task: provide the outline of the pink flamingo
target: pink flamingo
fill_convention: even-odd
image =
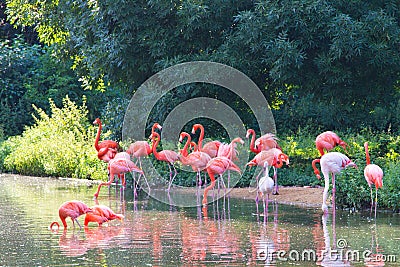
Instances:
[[[364,175],[367,182],[370,188],[371,198],[371,214],[372,212],[372,207],[374,204],[372,192],[372,184],[374,184],[376,193],[375,196],[375,216],[376,218],[377,197],[377,190],[383,186],[383,172],[381,168],[378,165],[370,163],[370,157],[368,147],[368,142],[365,142],[364,145],[366,156],[366,164],[367,164],[364,170]]]
[[[91,213],[87,213],[85,217],[84,226],[87,227],[89,222],[93,222],[98,223],[99,227],[100,226],[105,222],[107,222],[116,219],[122,221],[124,217],[122,214],[117,214],[108,207],[103,205],[96,205],[92,207],[91,208],[92,212]]]
[[[134,158],[138,158],[139,164],[140,169],[144,169],[142,167],[141,159],[142,157],[146,157],[152,153],[152,149],[147,141],[137,141],[133,143],[132,143],[126,151],[126,152]],[[150,190],[150,187],[146,177],[144,173],[143,172],[143,176],[145,180],[149,190]],[[136,183],[135,185],[135,195],[136,193]],[[139,177],[137,183],[139,183],[140,175]]]
[[[238,152],[236,149],[237,143],[244,144],[244,142],[241,137],[236,137],[229,143],[231,144],[220,144],[217,155],[219,157],[226,157],[231,160],[233,161],[237,161],[238,159],[237,154],[238,156]],[[228,169],[228,189],[230,186],[230,172]]]
[[[105,185],[108,186],[113,182],[115,174],[116,175],[120,177],[122,185],[122,190],[126,189],[125,188],[126,183],[125,178],[125,173],[130,172],[137,172],[143,175],[143,171],[136,166],[130,159],[130,155],[128,153],[124,152],[119,152],[121,153],[117,153],[115,157],[109,161],[108,165],[109,175],[109,180],[110,181],[99,184],[98,188],[94,196],[96,198],[98,197],[101,187]]]
[[[68,201],[63,203],[59,208],[59,215],[65,230],[67,227],[66,218],[68,217],[72,218],[71,219],[74,226],[74,221],[75,223],[76,221],[80,228],[82,228],[77,219],[80,216],[87,213],[92,212],[91,208],[90,208],[84,203],[80,201],[72,200],[74,201]],[[60,226],[58,222],[52,222],[50,226],[51,230],[55,224],[59,230],[59,226]]]
[[[339,145],[339,146],[343,147],[345,151],[348,144],[342,140],[340,138],[337,134],[331,131],[327,131],[320,134],[316,137],[316,142],[315,140],[317,150],[319,151],[321,156],[325,154],[324,149],[328,152],[334,148],[334,147]]]
[[[204,138],[204,129],[203,125],[199,124],[194,124],[192,128],[192,134],[196,134],[195,133],[199,128],[200,130],[200,135],[198,141],[198,148],[197,146],[198,151],[204,152],[208,154],[211,158],[213,158],[217,156],[219,145],[220,147],[221,142],[217,141],[211,141],[203,145],[202,143]]]
[[[223,156],[228,158],[234,161],[238,160],[237,155],[238,153],[236,149],[236,144],[239,143],[243,145],[244,143],[244,142],[241,137],[236,137],[229,143],[231,144],[220,144],[218,151],[217,156]]]
[[[191,135],[185,132],[181,132],[179,140],[179,142],[182,142],[184,138],[187,138],[187,140],[179,158],[183,165],[190,165],[192,168],[197,174],[197,176],[198,186],[201,187],[202,183],[201,178],[201,174],[200,172],[206,168],[207,164],[211,159],[211,158],[207,153],[199,151],[195,151],[189,154],[187,152],[189,144],[191,144]]]
[[[228,170],[232,170],[241,173],[241,171],[239,167],[229,159],[225,157],[216,157],[211,159],[208,163],[206,167],[206,169],[211,181],[211,184],[207,187],[205,188],[203,198],[203,202],[202,200],[203,205],[207,205],[207,199],[208,191],[213,188],[215,187],[215,174],[218,174],[221,178],[222,180],[222,174]]]
[[[268,133],[256,139],[256,135],[254,130],[252,129],[248,129],[246,134],[246,138],[250,138],[250,134],[252,137],[250,143],[250,150],[256,154],[260,152],[260,151],[267,150],[272,148],[276,148],[281,149],[277,142],[278,138],[273,134],[272,133]]]
[[[333,184],[332,193],[332,201],[334,206],[336,188],[335,181],[335,175],[340,173],[344,169],[348,167],[353,167],[357,168],[357,165],[353,162],[345,155],[341,153],[337,152],[330,152],[323,155],[320,159],[316,159],[312,161],[312,166],[316,175],[319,180],[321,178],[320,173],[315,164],[319,162],[321,166],[321,170],[324,176],[325,181],[325,185],[323,195],[322,209],[326,214],[328,211],[328,207],[326,203],[328,193],[329,185],[329,176],[331,172],[332,176],[332,186]]]
[[[159,143],[160,139],[160,135],[156,132],[153,132],[151,136],[152,140],[152,148],[153,154],[157,160],[167,162],[170,172],[170,179],[168,188],[168,192],[169,192],[174,178],[176,177],[177,173],[174,163],[179,160],[179,155],[177,152],[170,150],[163,150],[159,152],[157,151],[157,147]],[[174,176],[172,176],[172,172],[171,167],[173,168],[174,172]]]
[[[249,162],[245,165],[252,166],[257,166],[264,167],[264,163],[266,162],[268,166],[272,166],[274,171],[274,173],[275,189],[274,194],[279,194],[278,190],[277,175],[277,168],[281,168],[285,162],[287,166],[288,164],[289,166],[289,157],[280,150],[281,149],[275,148],[273,148],[268,150],[264,150],[260,152]],[[262,171],[256,176],[256,183],[258,183],[258,178]]]
[[[116,156],[115,155],[119,149],[119,145],[116,141],[110,140],[103,140],[103,141],[99,143],[100,136],[102,128],[102,124],[100,119],[96,118],[93,124],[99,126],[96,137],[94,145],[95,148],[99,153],[100,149],[103,149],[101,154],[100,152],[98,155],[99,160],[104,160],[104,161],[111,157],[112,159],[113,157],[112,155]],[[106,153],[104,149],[108,150],[112,152],[110,156],[106,150]],[[103,155],[104,155],[106,154],[109,156],[105,159],[103,159]]]

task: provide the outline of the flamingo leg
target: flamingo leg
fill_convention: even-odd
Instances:
[[[205,205],[207,204],[207,200],[208,192],[209,190],[215,187],[215,177],[213,173],[209,170],[207,170],[207,172],[210,178],[211,182],[211,184],[205,188],[204,192],[203,193],[203,199],[202,204]]]
[[[82,228],[78,220],[77,219],[76,217],[73,221],[73,222],[76,221],[76,222],[80,228],[81,230]]]
[[[328,194],[329,186],[329,173],[328,175],[324,175],[325,183],[323,194],[322,209],[324,212],[324,214],[327,214],[328,212],[328,208],[326,203]]]
[[[258,206],[258,203],[259,199],[258,196],[259,196],[258,191],[258,179],[260,175],[261,175],[264,170],[263,168],[256,177],[256,180],[257,192],[255,200]]]
[[[168,163],[169,168],[170,172],[170,180],[168,188],[168,193],[170,190],[170,188],[172,184],[175,177],[176,177],[177,173],[176,169],[173,163]],[[172,174],[171,165],[174,171],[174,175],[172,177]]]
[[[370,186],[370,190],[371,202],[370,213],[370,217],[372,217],[372,209],[374,205],[373,196],[372,187],[373,186],[369,185]]]
[[[143,172],[143,174],[139,174],[139,178],[141,177],[140,175],[142,175],[143,176],[146,183],[148,187],[149,193],[151,189],[150,188],[147,178]],[[141,157],[138,158],[140,169],[143,170],[141,161]]]
[[[275,186],[275,192],[273,192],[273,195],[279,195],[278,189],[277,176],[277,168],[275,167],[273,167],[274,175],[273,174]]]
[[[114,173],[111,172],[110,175],[110,180],[107,182],[100,183],[96,192],[94,195],[95,198],[97,198],[99,194],[101,187],[107,185],[105,186],[110,186],[114,179]]]
[[[203,199],[202,204],[205,205],[207,204],[207,199],[208,191],[213,188],[215,187],[215,185],[216,181],[214,179],[209,186],[205,188],[203,195]]]
[[[335,202],[336,190],[335,179],[335,175],[336,174],[332,173],[332,186],[333,184],[332,193],[332,203],[334,209],[335,207]]]
[[[375,218],[375,222],[376,221],[377,207],[377,188],[375,187],[376,194],[375,195],[375,216],[374,214]]]

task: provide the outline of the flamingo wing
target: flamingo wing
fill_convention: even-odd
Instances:
[[[140,157],[144,157],[150,155],[152,151],[150,146],[148,142],[146,141],[136,141],[130,145],[126,152],[136,158]]]
[[[157,153],[160,155],[160,160],[170,162],[168,163],[173,163],[178,160],[179,160],[179,154],[177,152],[170,150],[164,150]]]
[[[374,164],[370,164],[366,166],[364,170],[364,175],[366,180],[369,185],[373,184],[377,187],[375,188],[379,188],[383,186],[383,171],[378,165]]]

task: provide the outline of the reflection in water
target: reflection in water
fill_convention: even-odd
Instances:
[[[266,266],[276,266],[277,261],[276,256],[277,251],[284,251],[288,252],[290,249],[290,239],[288,230],[279,227],[278,214],[278,203],[274,203],[273,216],[273,224],[271,228],[268,220],[264,219],[262,223],[258,221],[258,225],[256,231],[250,231],[250,241],[252,249],[252,256],[247,264],[258,264],[262,263]],[[268,210],[264,216],[268,218]]]
[[[139,193],[138,197],[134,198],[133,190],[126,190],[125,199],[121,198],[120,191],[112,189],[109,196],[101,195],[95,203],[92,198],[92,189],[86,184],[80,185],[74,180],[5,176],[0,174],[0,232],[3,242],[0,242],[0,266],[126,266],[199,266],[214,266],[218,264],[230,266],[290,265],[315,266],[315,261],[285,261],[267,257],[275,251],[300,251],[316,248],[320,252],[326,248],[336,249],[336,230],[339,239],[344,236],[351,245],[350,249],[371,249],[374,254],[381,255],[381,247],[392,254],[400,250],[398,239],[400,235],[399,216],[382,213],[377,219],[375,228],[371,231],[372,224],[366,222],[362,216],[339,213],[346,216],[337,217],[321,217],[318,210],[282,205],[271,208],[265,223],[254,214],[254,200],[242,200],[226,197],[204,207],[182,208],[167,205]],[[90,205],[102,204],[125,216],[124,222],[116,220],[104,224],[100,227],[94,224],[85,230],[69,228],[64,232],[55,233],[48,230],[49,222],[58,219],[57,211],[61,203],[71,199],[78,199]],[[361,258],[359,262],[351,262],[356,266],[364,265],[369,266],[383,265],[383,262],[365,261]],[[318,261],[319,265],[329,266],[329,258]],[[393,263],[384,262],[390,266],[398,266]],[[343,261],[340,266],[345,266],[348,262]],[[266,249],[265,255],[259,252]],[[312,221],[319,221],[314,226]],[[372,232],[372,236],[364,234]],[[379,244],[377,229],[379,229]]]
[[[64,230],[62,234],[59,239],[58,245],[60,250],[63,255],[70,257],[74,257],[81,256],[85,254],[90,250],[117,247],[122,244],[117,239],[118,236],[123,236],[124,229],[120,227],[99,227],[94,229],[85,228],[84,235],[80,232],[70,231]]]
[[[375,222],[371,230],[371,250],[370,248],[371,254],[367,256],[370,256],[365,258],[365,266],[373,267],[374,266],[385,266],[385,255],[383,255],[383,250],[379,245],[378,240],[378,236],[376,223],[376,219],[375,218]]]
[[[327,224],[329,213],[325,213],[322,216],[322,223],[324,242],[324,246],[321,251],[317,246],[317,264],[323,266],[332,267],[336,267],[350,266],[350,262],[343,257],[347,253],[342,253],[342,249],[345,249],[345,247],[340,247],[337,242],[336,233],[336,211],[333,205],[332,212],[332,231],[333,239],[331,243],[331,238]],[[317,245],[319,246],[321,245],[317,240]]]

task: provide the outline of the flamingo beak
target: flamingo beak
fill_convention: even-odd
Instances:
[[[348,167],[353,167],[357,169],[358,169],[358,167],[354,162],[350,162],[347,166]]]

